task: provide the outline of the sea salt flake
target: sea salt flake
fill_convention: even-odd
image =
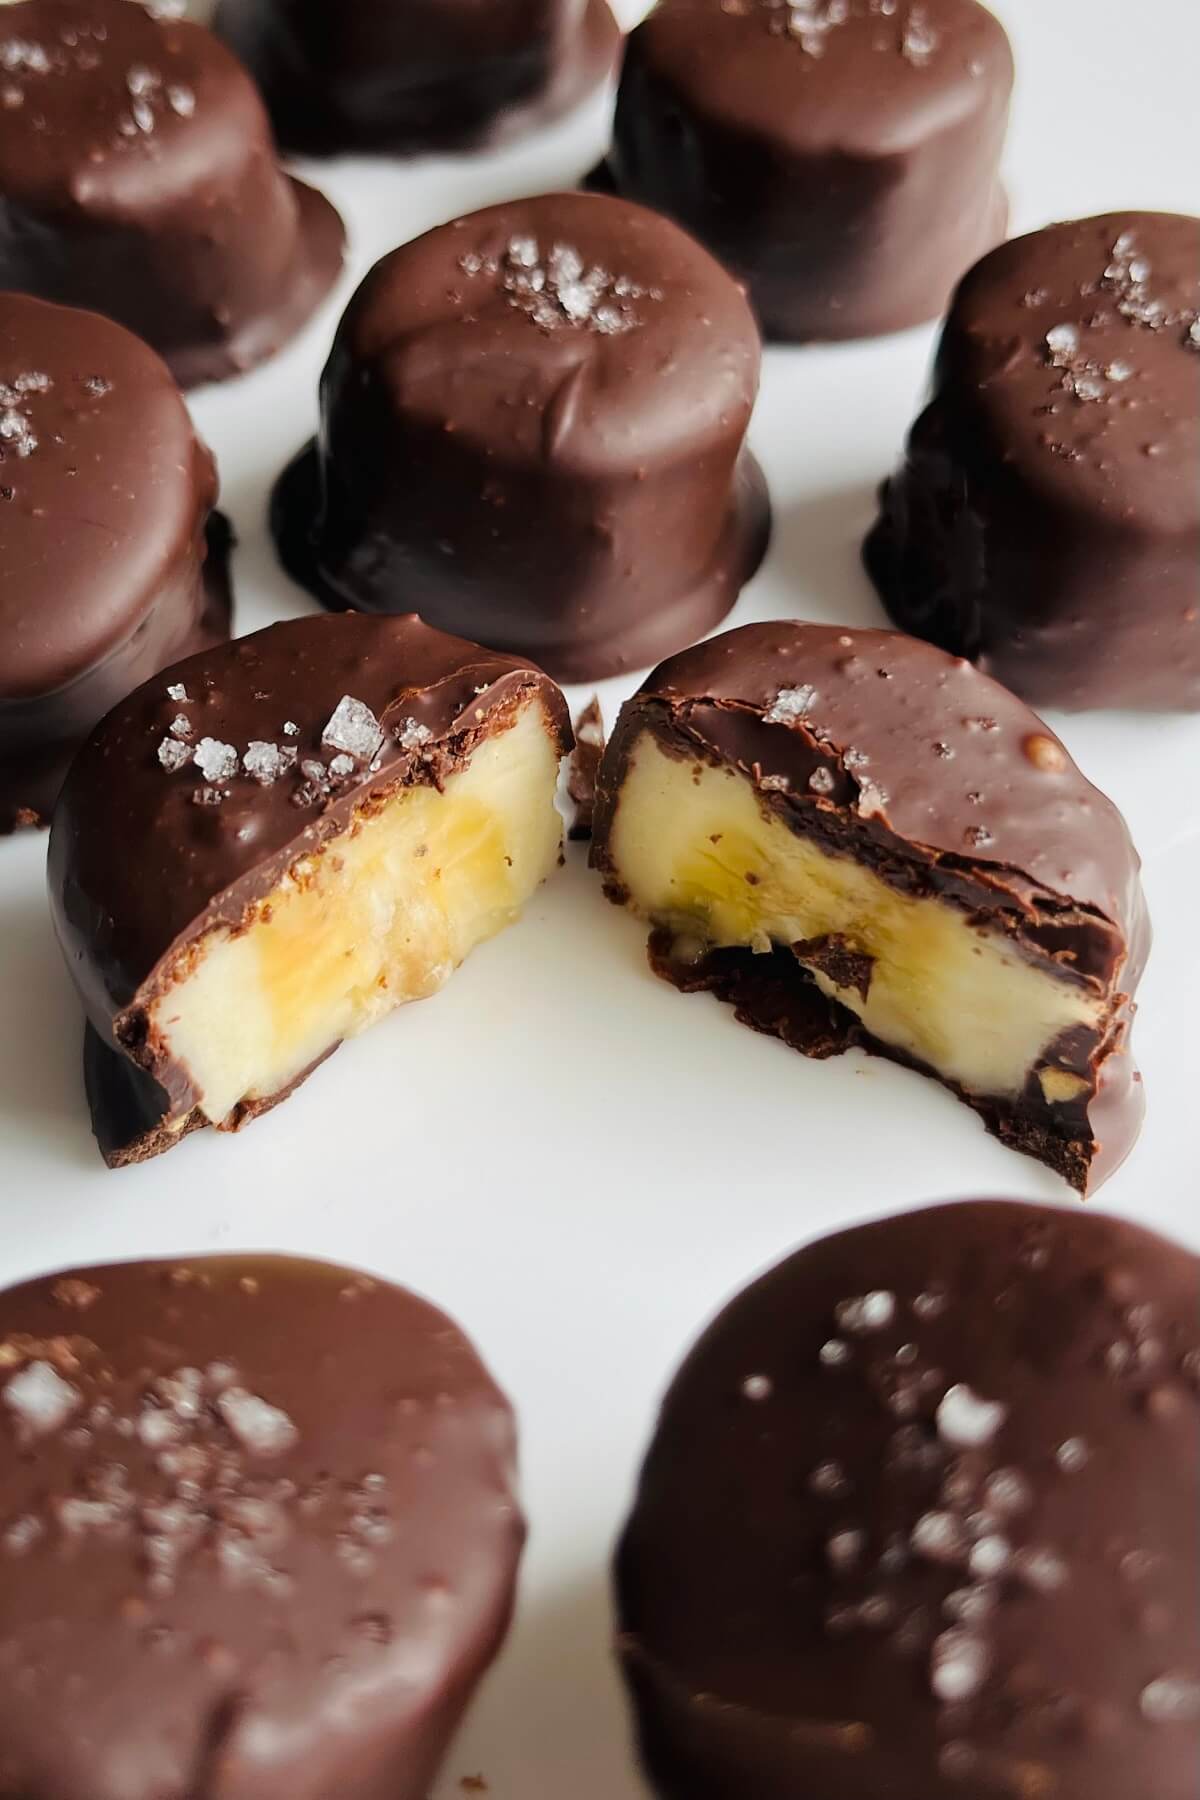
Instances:
[[[1077,355],[1080,345],[1080,330],[1076,325],[1063,323],[1050,328],[1045,335],[1045,342],[1050,354],[1053,366],[1064,367]]]
[[[938,1433],[944,1441],[962,1448],[981,1448],[992,1442],[1002,1427],[1008,1414],[1008,1409],[1003,1403],[990,1401],[979,1396],[966,1384],[956,1384],[949,1389],[937,1410]]]
[[[172,84],[166,90],[166,96],[169,107],[181,118],[190,118],[194,115],[196,107],[196,96],[192,89],[184,85]]]
[[[152,106],[147,100],[137,99],[132,102],[130,110],[131,119],[137,130],[147,135],[153,133],[155,126],[155,114]]]
[[[518,268],[533,269],[539,261],[539,247],[536,238],[526,235],[515,235],[508,241],[507,252],[508,260]]]
[[[284,735],[290,737],[295,737],[299,735],[300,731],[299,725],[293,721],[289,720],[284,722],[282,729]]]
[[[24,1555],[45,1533],[45,1524],[34,1515],[26,1514],[13,1519],[0,1533],[0,1544],[7,1553],[14,1556]]]
[[[1026,1547],[1017,1551],[1013,1561],[1014,1571],[1025,1584],[1039,1592],[1048,1593],[1056,1592],[1066,1585],[1069,1578],[1069,1570],[1063,1559],[1050,1549],[1035,1547]]]
[[[25,39],[13,38],[0,45],[0,67],[9,72],[22,71],[37,74],[49,73],[51,66],[49,55],[43,46]]]
[[[770,723],[791,724],[802,718],[809,712],[817,697],[815,689],[807,684],[797,687],[781,689],[772,705],[764,714],[764,721]]]
[[[1032,1491],[1029,1483],[1021,1473],[1014,1469],[999,1469],[989,1476],[984,1487],[985,1502],[990,1510],[1008,1514],[1018,1513],[1028,1509],[1032,1502]]]
[[[239,765],[238,752],[233,745],[205,736],[199,742],[192,753],[193,761],[208,783],[216,783],[232,779],[237,773]]]
[[[1200,316],[1190,323],[1185,342],[1189,348],[1200,349]]]
[[[833,1534],[827,1539],[826,1552],[830,1566],[837,1572],[846,1573],[856,1568],[860,1562],[865,1545],[865,1534],[859,1529],[846,1529]]]
[[[1151,1724],[1171,1724],[1190,1723],[1200,1719],[1200,1682],[1183,1674],[1167,1673],[1151,1682],[1142,1690],[1139,1703],[1142,1716]]]
[[[223,1392],[216,1401],[217,1410],[230,1430],[243,1446],[253,1454],[264,1457],[273,1457],[284,1453],[296,1444],[299,1434],[293,1422],[285,1412],[243,1388],[230,1388]]]
[[[19,1438],[26,1442],[53,1433],[62,1427],[82,1402],[82,1396],[74,1386],[62,1379],[50,1363],[39,1360],[32,1362],[9,1380],[0,1397],[14,1415]]]
[[[321,743],[337,751],[343,751],[363,761],[369,761],[381,744],[383,732],[373,712],[360,700],[346,694],[341,699],[323,730]]]
[[[754,1402],[762,1402],[769,1398],[773,1390],[773,1385],[769,1377],[759,1374],[748,1376],[742,1383],[742,1393],[745,1398]]]
[[[193,754],[190,747],[175,737],[168,736],[162,739],[157,748],[157,759],[165,771],[172,773],[176,772],[190,762]]]
[[[839,1497],[848,1491],[850,1485],[842,1465],[835,1460],[828,1460],[817,1465],[810,1474],[808,1484],[810,1491],[823,1497]]]
[[[837,1339],[830,1339],[822,1345],[819,1355],[822,1365],[829,1367],[842,1366],[850,1360],[850,1350],[848,1345]]]
[[[1090,1450],[1085,1440],[1079,1437],[1073,1437],[1061,1442],[1056,1452],[1056,1461],[1060,1469],[1067,1473],[1078,1473],[1090,1459]]]
[[[926,1560],[937,1563],[954,1564],[963,1561],[967,1548],[965,1536],[960,1522],[952,1513],[935,1511],[926,1513],[917,1520],[910,1537],[910,1545],[914,1553]]]
[[[835,1317],[839,1328],[854,1335],[864,1335],[884,1329],[893,1322],[896,1310],[895,1295],[885,1290],[874,1290],[862,1296],[840,1302],[835,1308]]]
[[[330,775],[336,778],[341,779],[352,775],[359,766],[354,758],[341,751],[330,760],[328,767]]]
[[[808,779],[808,788],[817,794],[826,795],[832,792],[835,786],[835,779],[831,771],[826,766],[818,766],[810,775]]]
[[[294,751],[286,758],[278,746],[271,741],[251,740],[242,757],[242,768],[246,774],[264,786],[272,785],[285,771],[294,759]]]
[[[943,1602],[943,1612],[947,1618],[961,1624],[980,1624],[994,1612],[998,1601],[997,1590],[992,1586],[983,1583],[952,1591]]]
[[[177,703],[189,703],[189,696],[184,685],[180,683],[172,683],[167,686],[166,692],[168,697]]]
[[[1104,373],[1109,380],[1119,384],[1131,379],[1135,371],[1132,365],[1123,361],[1114,361],[1105,368]]]
[[[960,1704],[977,1696],[985,1684],[990,1666],[989,1651],[981,1639],[961,1629],[951,1629],[941,1634],[932,1646],[930,1674],[931,1686],[936,1697],[945,1704]]]
[[[972,1547],[968,1561],[969,1572],[980,1581],[992,1579],[1004,1572],[1011,1561],[1012,1551],[1008,1540],[997,1534],[991,1534],[980,1538]]]
[[[12,407],[6,407],[0,414],[0,453],[6,445],[11,447],[20,458],[29,458],[39,445],[29,417]]]
[[[403,724],[396,732],[396,739],[401,748],[408,750],[416,750],[432,740],[433,733],[429,727],[410,717]]]
[[[937,48],[939,40],[938,35],[921,7],[914,6],[904,29],[901,46],[904,57],[916,66],[922,66],[930,60]]]

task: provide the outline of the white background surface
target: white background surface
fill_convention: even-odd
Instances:
[[[648,974],[641,928],[604,901],[578,847],[517,928],[480,950],[438,998],[405,1011],[342,1051],[288,1103],[237,1138],[199,1134],[167,1158],[118,1174],[103,1169],[90,1136],[79,1070],[80,1018],[48,924],[42,889],[44,839],[0,841],[0,1284],[67,1263],[254,1247],[286,1249],[358,1263],[420,1289],[450,1310],[474,1336],[520,1409],[531,1536],[519,1625],[448,1763],[438,1800],[459,1796],[461,1776],[483,1772],[494,1800],[631,1800],[641,1795],[608,1653],[607,1561],[663,1383],[703,1320],[751,1274],[814,1234],[887,1209],[985,1193],[1068,1201],[1056,1179],[987,1137],[972,1113],[917,1076],[856,1056],[815,1064],[743,1029],[712,999],[680,996]],[[1196,121],[1200,5],[1184,0],[995,0],[1016,42],[1018,85],[1008,163],[1015,229],[1126,206],[1200,211]],[[242,542],[234,565],[242,632],[309,607],[274,564],[262,522],[270,481],[315,424],[315,384],[339,311],[362,272],[392,244],[489,201],[574,183],[606,143],[606,110],[600,104],[503,156],[397,165],[343,162],[314,171],[351,227],[352,261],[331,303],[278,361],[239,383],[196,395],[193,411],[221,463],[224,499]],[[1200,856],[1200,720],[1095,716],[1053,721],[1087,773],[1125,808],[1143,853],[1157,939],[1135,1037],[1150,1100],[1145,1136],[1101,1203],[1200,1242],[1197,1163]],[[934,333],[921,331],[868,345],[768,352],[753,441],[771,480],[777,527],[770,557],[732,621],[788,615],[869,624],[881,615],[857,559],[876,484],[894,460],[922,389]],[[632,680],[602,689],[607,721]]]

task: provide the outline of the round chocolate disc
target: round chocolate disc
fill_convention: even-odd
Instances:
[[[229,630],[228,527],[213,510],[218,488],[213,460],[196,433],[177,386],[159,357],[124,329],[105,318],[14,294],[0,294],[0,830],[47,820],[70,757],[98,719],[119,699],[166,664],[223,640]]]
[[[322,1800],[333,1795],[425,1800],[446,1743],[507,1626],[523,1529],[513,1490],[513,1415],[468,1342],[443,1314],[401,1289],[325,1263],[244,1255],[85,1269],[25,1283],[0,1297],[0,1791],[36,1800]]]
[[[618,1564],[622,1658],[636,1704],[645,1759],[659,1792],[671,1800],[1053,1800],[1193,1799],[1200,1758],[1200,1535],[1200,1262],[1182,1249],[1125,1223],[1086,1213],[983,1201],[910,1214],[832,1236],[785,1262],[731,1303],[690,1355],[666,1400]]]
[[[329,606],[377,612],[417,611],[433,625],[535,659],[560,680],[590,679],[645,664],[701,635],[728,611],[766,549],[768,510],[762,478],[743,444],[758,385],[761,346],[749,307],[735,284],[700,246],[665,219],[612,198],[564,193],[501,205],[443,226],[393,252],[374,268],[348,307],[322,381],[320,437],[287,472],[275,496],[274,525],[284,563]]]
[[[197,24],[157,16],[132,0],[22,0],[0,7],[0,191],[4,195],[5,229],[0,246],[0,284],[63,303],[89,306],[121,322],[159,350],[183,385],[229,376],[271,355],[304,324],[341,269],[342,223],[326,200],[279,170],[266,112],[250,79],[228,50]]]
[[[629,39],[619,94],[611,155],[596,181],[664,212],[695,233],[745,283],[767,337],[787,340],[855,338],[911,326],[941,313],[956,280],[978,255],[1003,235],[1007,209],[998,174],[1013,78],[1012,52],[1000,23],[973,0],[662,0]]]
[[[213,25],[250,69],[262,91],[282,144],[312,155],[359,151],[408,154],[492,146],[561,116],[609,76],[621,39],[607,0],[403,0],[355,0],[333,7],[320,0],[220,0]]]
[[[930,403],[913,428],[901,470],[884,490],[882,516],[866,548],[868,566],[896,623],[968,657],[1037,705],[1200,709],[1200,219],[1152,213],[1120,213],[1051,227],[1001,246],[972,270],[959,289],[940,344]]]

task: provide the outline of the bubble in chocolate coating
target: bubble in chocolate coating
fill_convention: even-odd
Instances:
[[[1200,1576],[1200,1263],[1175,1244],[1108,1217],[1001,1202],[976,1202],[918,1212],[836,1234],[793,1256],[731,1302],[686,1361],[665,1402],[617,1564],[621,1649],[647,1768],[663,1800],[817,1800],[1123,1800],[1143,1790],[1159,1800],[1192,1800],[1200,1757],[1200,1624],[1193,1599]]]
[[[229,629],[228,526],[214,508],[218,487],[213,459],[197,437],[176,383],[158,356],[121,327],[94,314],[0,293],[0,832],[47,821],[70,757],[100,716],[162,666],[225,638]]]
[[[647,210],[605,197],[561,193],[497,206],[440,227],[382,259],[350,302],[322,380],[320,436],[287,472],[274,495],[273,524],[281,555],[292,574],[330,607],[379,612],[414,610],[441,628],[535,659],[559,680],[590,679],[646,664],[702,634],[727,612],[765,552],[769,518],[764,483],[743,442],[757,390],[761,349],[751,312],[734,282],[692,238]]]
[[[220,0],[213,26],[249,67],[262,91],[283,146],[315,155],[357,150],[405,154],[489,146],[508,140],[564,114],[610,75],[619,46],[619,30],[605,0],[377,0]]]
[[[211,34],[194,23],[157,14],[130,0],[22,0],[0,6],[0,192],[4,194],[5,228],[0,244],[0,284],[61,303],[91,307],[121,322],[156,348],[185,387],[237,373],[273,354],[306,322],[340,270],[344,235],[340,219],[324,197],[281,172],[263,105],[245,70]]]
[[[955,297],[938,352],[930,401],[912,429],[903,463],[883,492],[881,517],[865,548],[868,567],[895,622],[971,659],[1037,705],[1200,709],[1200,219],[1132,211],[1053,226],[1001,246],[970,271]]]
[[[27,1282],[0,1295],[0,1792],[31,1800],[235,1800],[425,1800],[447,1742],[508,1624],[523,1528],[515,1496],[512,1412],[464,1336],[441,1312],[402,1289],[330,1264],[269,1256],[241,1255],[89,1268]]]
[[[695,233],[745,283],[767,337],[784,340],[856,338],[899,329],[939,315],[963,269],[1003,235],[1007,209],[998,174],[1013,78],[1012,52],[1000,23],[975,0],[661,0],[628,40],[610,156],[594,181],[661,210]]]

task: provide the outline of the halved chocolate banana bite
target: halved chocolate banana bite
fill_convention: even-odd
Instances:
[[[93,1125],[105,1160],[115,1166],[156,1155],[204,1124],[231,1131],[284,1098],[339,1044],[405,1002],[434,993],[475,946],[508,925],[560,859],[562,827],[554,802],[560,760],[572,743],[566,704],[558,688],[536,667],[438,632],[414,617],[316,616],[281,624],[162,672],[109,714],[74,762],[54,816],[49,851],[50,898],[58,935],[90,1020],[84,1061]]]
[[[856,1045],[935,1076],[978,1111],[995,1135],[1052,1167],[1082,1194],[1094,1188],[1121,1163],[1139,1133],[1144,1099],[1128,1046],[1134,992],[1150,942],[1137,853],[1117,808],[1084,779],[1057,738],[1022,702],[967,663],[901,634],[781,621],[735,629],[663,663],[622,711],[600,771],[592,859],[611,898],[651,922],[651,964],[684,991],[707,989],[735,1005],[741,1020],[819,1058]]]
[[[509,1624],[524,1528],[516,1492],[514,1415],[471,1344],[447,1316],[405,1289],[333,1264],[275,1256],[241,1255],[84,1268],[25,1282],[0,1294],[0,1793],[26,1800],[425,1800],[448,1743]]]

